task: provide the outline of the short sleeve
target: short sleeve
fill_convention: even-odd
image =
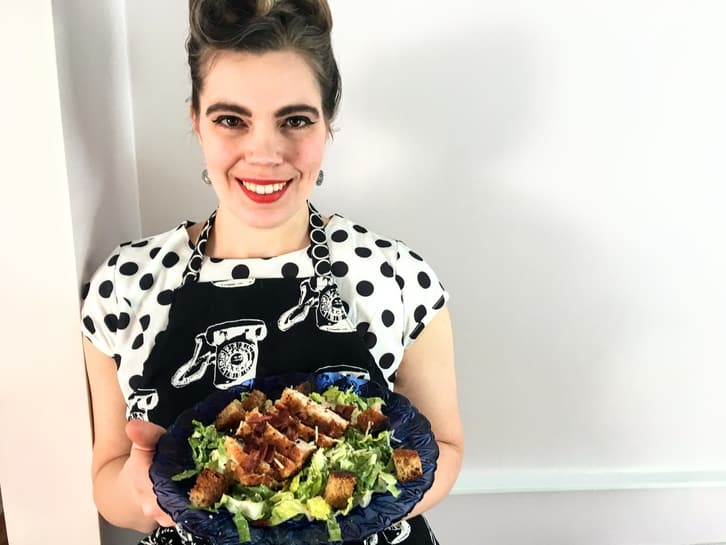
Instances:
[[[401,290],[401,295],[403,306],[403,344],[406,349],[421,333],[425,327],[449,299],[449,295],[433,270],[424,260],[421,256],[399,241],[396,266],[396,280]]]
[[[116,286],[116,272],[121,248],[117,248],[105,263],[98,268],[89,281],[82,287],[81,328],[83,333],[95,347],[108,356],[113,357],[115,353],[116,332],[118,328],[119,313]]]

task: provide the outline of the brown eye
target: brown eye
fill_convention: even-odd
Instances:
[[[223,115],[213,120],[213,123],[220,125],[227,128],[235,128],[239,127],[243,123],[241,119],[235,116]]]
[[[285,119],[284,124],[285,127],[295,129],[303,128],[313,124],[313,122],[308,118],[304,116],[293,116]]]

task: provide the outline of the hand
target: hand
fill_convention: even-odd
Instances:
[[[174,522],[159,506],[149,476],[149,471],[153,458],[158,440],[165,432],[164,428],[149,422],[138,420],[133,420],[126,423],[125,431],[132,444],[130,453],[123,470],[124,477],[130,479],[135,498],[145,516],[153,520],[161,526],[175,526]]]

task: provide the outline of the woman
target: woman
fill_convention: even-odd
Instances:
[[[176,229],[132,243],[122,244],[98,270],[86,288],[83,310],[84,346],[94,419],[93,479],[95,500],[101,514],[112,524],[151,533],[142,543],[184,543],[172,520],[159,508],[147,475],[157,439],[178,413],[217,389],[227,388],[254,376],[323,369],[352,372],[374,380],[408,397],[430,420],[441,451],[434,485],[407,519],[365,543],[431,544],[436,542],[421,514],[448,494],[459,470],[463,443],[457,405],[450,320],[445,304],[448,296],[425,261],[401,242],[376,235],[341,216],[323,217],[307,202],[314,185],[324,182],[320,165],[340,96],[340,78],[330,44],[331,16],[325,0],[235,1],[190,0],[190,33],[187,45],[192,84],[191,121],[207,164],[201,179],[214,190],[220,204],[206,222],[180,224]]]

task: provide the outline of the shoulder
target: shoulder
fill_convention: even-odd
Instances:
[[[91,280],[91,284],[103,277],[108,292],[112,286],[117,301],[133,306],[133,302],[150,293],[156,293],[169,287],[175,276],[180,276],[192,251],[187,228],[192,226],[192,222],[183,222],[170,230],[147,237],[122,243],[114,250],[109,258],[98,269]]]

